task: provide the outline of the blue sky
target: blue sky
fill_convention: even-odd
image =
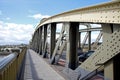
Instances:
[[[60,13],[71,10],[79,8],[88,6],[102,3],[110,1],[111,0],[0,0],[0,35],[0,44],[13,44],[28,43],[31,38],[31,34],[32,35],[37,24],[40,22],[41,18],[46,17],[47,17]],[[19,31],[20,28],[21,30],[21,32],[17,32]],[[15,28],[17,29],[14,29]]]

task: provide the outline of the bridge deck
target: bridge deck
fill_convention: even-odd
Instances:
[[[25,64],[24,79],[25,80],[65,80],[62,76],[55,71],[49,64],[38,55],[36,55],[38,54],[33,51],[29,49],[27,52],[26,57]]]

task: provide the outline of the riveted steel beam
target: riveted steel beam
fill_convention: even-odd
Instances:
[[[101,31],[103,29],[100,27],[95,27],[97,28],[92,28],[84,29],[80,29],[79,32],[83,32],[92,31]]]
[[[85,74],[81,74],[81,79],[86,73],[86,75],[93,71],[97,69],[101,66],[105,64],[110,60],[120,53],[119,47],[120,45],[120,35],[119,37],[120,32],[120,28],[118,27],[112,34],[109,29],[107,32],[106,31],[104,37],[107,37],[105,38],[104,39],[104,40],[102,44],[96,49],[94,54],[90,56],[87,60],[84,60],[86,61],[82,63],[78,69],[83,73]],[[108,26],[109,28],[109,25],[103,25],[107,27]],[[118,26],[120,26],[119,24]]]
[[[114,2],[110,2],[98,5],[88,7],[84,8],[82,8],[70,11],[55,15],[56,16],[52,16],[46,19],[42,20],[36,29],[39,29],[37,28],[45,24],[56,22],[83,22],[98,23],[110,23],[119,24],[120,22],[120,1],[112,1]]]

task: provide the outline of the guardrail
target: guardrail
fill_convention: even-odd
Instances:
[[[7,56],[0,60],[0,80],[17,80],[20,74],[20,69],[25,55],[26,51],[27,48],[23,48],[21,52],[19,53],[13,53]]]

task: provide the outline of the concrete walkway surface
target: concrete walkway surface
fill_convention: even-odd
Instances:
[[[25,80],[65,80],[62,76],[55,71],[49,64],[40,57],[37,53],[30,49],[28,49],[26,55],[25,64],[24,79]]]

